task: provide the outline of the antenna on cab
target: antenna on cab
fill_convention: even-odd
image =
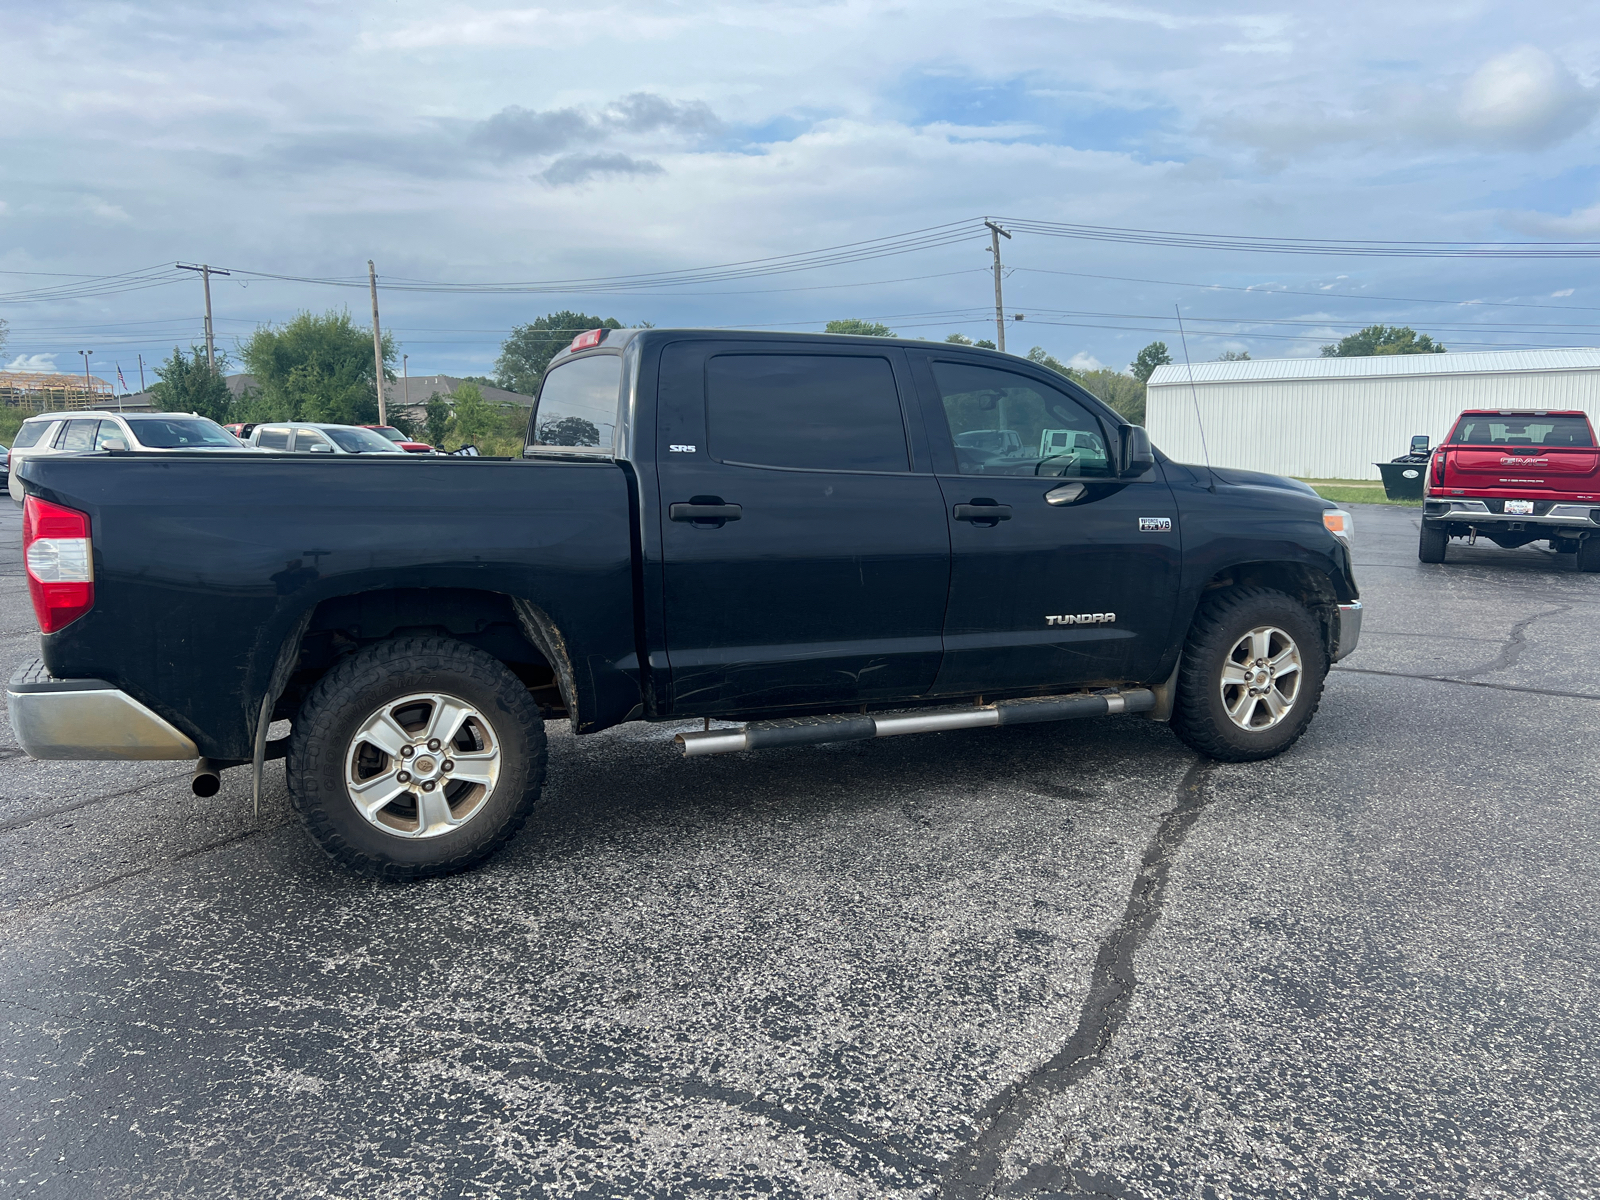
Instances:
[[[1196,416],[1209,481],[1208,490],[1215,493],[1215,476],[1211,465],[1196,388],[1179,306],[1175,303],[1174,308],[1184,354],[1192,400]]]

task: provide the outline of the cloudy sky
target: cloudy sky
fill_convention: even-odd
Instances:
[[[384,314],[416,373],[487,373],[509,327],[560,307],[658,324],[818,329],[829,317],[871,317],[913,336],[993,336],[993,291],[980,217],[1292,238],[1600,242],[1600,4],[1472,3],[1211,4],[1089,0],[885,3],[788,0],[529,6],[425,0],[192,4],[11,0],[4,21],[7,81],[0,102],[0,316],[11,326],[5,366],[78,369],[81,348],[106,378],[201,338],[201,285],[171,264],[204,261],[237,272],[213,283],[219,345],[227,349],[261,323],[343,305],[366,321],[366,260],[377,262]],[[1019,232],[1005,247],[1009,348],[1119,367],[1158,336],[1177,348],[1172,309],[1181,306],[1195,359],[1244,348],[1257,358],[1315,354],[1319,344],[1370,321],[1407,322],[1454,347],[1596,344],[1600,331],[1600,262],[1573,258],[1451,260],[1262,254],[1076,240]],[[913,252],[739,279],[579,292],[421,290],[416,284],[487,285],[644,275],[799,253],[965,221],[961,235]]]

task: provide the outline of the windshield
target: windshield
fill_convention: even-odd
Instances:
[[[1492,446],[1589,447],[1595,445],[1587,421],[1584,417],[1529,414],[1475,414],[1463,416],[1451,440],[1455,444]]]
[[[204,418],[191,417],[185,418],[172,417],[168,418],[141,418],[130,421],[130,426],[141,445],[153,449],[209,447],[239,449],[239,441],[220,426]]]
[[[347,453],[406,453],[384,437],[372,430],[354,427],[325,427],[321,431]]]
[[[407,440],[400,430],[391,426],[377,426],[370,430],[393,443],[399,443]]]

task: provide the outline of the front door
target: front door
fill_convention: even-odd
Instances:
[[[805,706],[833,707],[920,695],[931,687],[938,670],[949,567],[949,540],[940,489],[929,468],[922,434],[911,444],[906,419],[913,397],[904,357],[899,349],[732,341],[681,343],[664,348],[660,372],[657,445],[664,569],[666,639],[675,715],[710,715]]]
[[[1170,639],[1182,561],[1178,510],[1158,465],[1135,480],[1116,477],[1118,431],[1065,387],[1044,381],[1043,371],[1009,370],[982,361],[931,353],[916,355],[915,374],[927,398],[927,421],[946,509],[953,551],[950,599],[945,624],[945,657],[934,691],[944,695],[1052,689],[1148,680]]]

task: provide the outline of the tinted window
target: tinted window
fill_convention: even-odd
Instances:
[[[132,419],[129,423],[134,435],[144,447],[154,449],[169,449],[202,447],[237,448],[237,440],[219,425],[204,418],[161,417]]]
[[[706,389],[709,454],[722,462],[815,469],[906,472],[909,462],[898,394],[890,361],[874,357],[814,355],[729,355],[714,356],[708,363]]]
[[[329,443],[317,430],[299,428],[295,430],[294,449],[303,452],[308,451],[315,446],[321,446],[331,450]]]
[[[1106,432],[1099,421],[1069,396],[1031,378],[986,366],[938,361],[932,365],[953,442],[959,472],[974,475],[1032,475],[1056,477],[1109,477],[1112,472]]]
[[[47,421],[39,422],[26,422],[22,425],[13,441],[13,448],[23,449],[31,447],[38,443],[42,436],[52,423]]]
[[[1571,416],[1486,414],[1462,418],[1451,441],[1458,444],[1509,446],[1591,447],[1594,443],[1587,421],[1583,417]]]
[[[114,440],[120,443],[122,449],[128,449],[128,439],[123,431],[114,421],[104,420],[100,424],[94,442],[94,450],[103,450],[107,441]]]
[[[622,363],[619,355],[600,355],[570,361],[555,368],[548,373],[541,388],[532,425],[532,443],[547,446],[612,448],[619,399]]]
[[[94,449],[94,439],[100,423],[98,419],[74,419],[67,423],[63,434],[58,440],[58,448],[63,451],[88,451]]]
[[[256,444],[261,447],[276,450],[286,450],[288,446],[289,430],[284,427],[260,427],[256,433]]]
[[[352,427],[325,430],[327,437],[331,438],[338,447],[349,453],[381,453],[388,454],[405,452],[379,433],[369,429]],[[297,448],[302,448],[297,440]]]

